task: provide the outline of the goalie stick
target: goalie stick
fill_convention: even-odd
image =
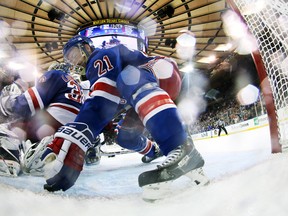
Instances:
[[[130,153],[134,153],[134,151],[126,149],[123,149],[111,151],[107,151],[103,150],[100,146],[100,155],[103,156],[113,157],[117,155],[127,154]]]

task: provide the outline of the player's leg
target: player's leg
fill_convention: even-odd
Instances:
[[[145,70],[130,66],[122,72],[117,81],[117,86],[120,93],[136,111],[142,122],[147,129],[158,144],[164,155],[166,155],[172,150],[184,143],[187,139],[187,135],[178,114],[176,106],[167,93],[158,86],[157,81],[153,74]]]
[[[117,138],[117,144],[124,148],[135,151],[139,153],[145,155],[141,158],[143,163],[148,163],[163,155],[155,141],[154,143],[143,134],[145,129],[141,121],[138,116],[138,115],[134,110],[132,107],[130,110],[128,110],[122,123],[120,127],[119,128]]]
[[[227,130],[224,126],[223,129],[226,135],[228,135],[228,134]]]
[[[121,100],[119,96],[115,85],[110,84],[115,82],[105,77],[102,77],[95,82],[91,87],[92,91],[90,94],[90,98],[88,98],[82,106],[79,113],[76,118],[74,122],[81,122],[87,124],[95,137],[99,135],[103,130],[112,120],[119,111],[119,104]],[[102,86],[104,82],[109,88]]]
[[[176,106],[167,93],[159,87],[153,74],[147,71],[128,66],[130,67],[124,69],[117,81],[117,86],[120,93],[135,109],[143,123],[159,146],[164,155],[168,155],[166,159],[156,170],[145,172],[139,176],[139,185],[142,186],[159,182],[167,181],[175,179],[193,170],[200,168],[204,165],[204,160],[194,146],[192,139],[188,139],[186,132],[178,113]]]
[[[221,130],[222,130],[220,126],[218,128],[218,138],[221,134]]]

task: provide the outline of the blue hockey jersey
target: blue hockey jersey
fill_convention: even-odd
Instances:
[[[90,83],[90,94],[91,98],[86,100],[80,112],[75,121],[79,122],[83,122],[89,125],[90,128],[96,135],[100,133],[101,128],[104,128],[111,119],[109,119],[116,111],[117,105],[121,106],[121,105],[125,104],[125,100],[120,97],[116,84],[118,76],[127,65],[138,66],[144,64],[153,59],[155,57],[148,56],[142,52],[135,50],[131,50],[124,45],[121,44],[114,47],[106,49],[102,49],[99,51],[94,51],[89,58],[86,67],[86,76]]]
[[[12,108],[12,112],[16,115],[23,118],[28,118],[36,113],[37,110],[41,109],[45,109],[59,122],[63,125],[74,120],[79,111],[81,106],[83,102],[83,92],[79,84],[68,74],[60,70],[52,70],[47,72],[38,79],[35,86],[30,88],[21,95],[17,97],[15,102]]]
[[[101,90],[99,86],[104,88],[104,90],[111,93],[110,98],[113,101],[113,96],[118,95],[116,89],[116,81],[119,74],[125,67],[129,65],[136,66],[146,63],[155,57],[148,56],[142,52],[135,50],[131,50],[124,45],[120,44],[120,45],[107,49],[101,50],[101,54],[99,56],[97,51],[92,54],[89,59],[87,63],[86,70],[86,77],[89,79],[91,86],[92,97],[100,92],[92,92],[96,90]],[[100,78],[104,78],[101,81],[102,85],[97,85],[98,89],[94,89],[96,81]]]

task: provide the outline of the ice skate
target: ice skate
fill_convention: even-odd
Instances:
[[[208,184],[209,180],[203,173],[202,168],[204,165],[204,161],[202,157],[199,153],[194,146],[192,139],[189,137],[187,142],[183,145],[179,146],[168,154],[166,159],[162,164],[157,166],[157,169],[145,172],[140,175],[138,179],[139,186],[143,188],[143,195],[146,197],[142,199],[157,199],[165,194],[167,194],[169,190],[169,184],[178,178],[185,175],[190,178],[195,185],[204,185]]]
[[[153,156],[154,157],[150,157],[146,155],[144,155],[141,159],[143,163],[149,163],[158,158],[163,156],[163,155],[157,144],[154,142],[153,144],[155,147],[155,152]]]
[[[98,145],[97,145],[89,148],[86,153],[85,156],[85,164],[88,165],[96,165],[100,164],[101,157],[100,146],[102,144]]]

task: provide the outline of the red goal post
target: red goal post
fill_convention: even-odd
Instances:
[[[256,39],[259,51],[251,53],[258,73],[261,84],[261,90],[264,96],[267,112],[271,137],[272,153],[284,152],[288,146],[288,9],[286,0],[227,0],[227,2],[231,8],[242,17],[249,29]]]

